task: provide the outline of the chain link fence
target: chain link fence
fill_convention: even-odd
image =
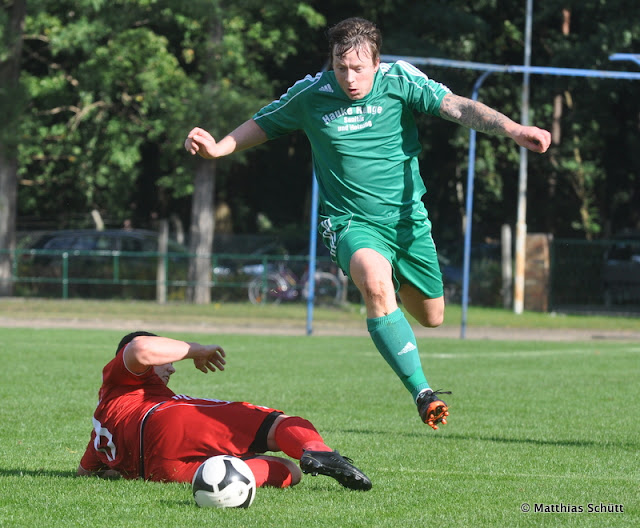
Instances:
[[[212,301],[303,302],[308,292],[308,255],[288,255],[271,245],[247,253],[231,253],[217,252],[206,257],[197,257],[188,253],[184,247],[172,245],[168,252],[82,249],[37,249],[21,248],[11,251],[13,295],[19,297],[156,299],[158,286],[165,288],[167,301],[185,301],[188,287],[193,286],[187,279],[190,258],[206,258],[210,261]],[[599,241],[551,239],[548,287],[548,311],[584,311],[640,313],[640,238]],[[501,251],[499,243],[471,250],[470,305],[503,307]],[[319,289],[317,293],[326,303],[362,302],[358,291],[328,257],[320,256],[317,261]],[[443,254],[440,261],[445,287],[445,297],[448,303],[460,303],[463,264],[456,257],[448,258]]]

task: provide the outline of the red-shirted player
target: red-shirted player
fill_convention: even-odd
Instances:
[[[99,401],[93,417],[93,432],[77,471],[80,476],[95,475],[110,478],[121,476],[130,479],[141,478],[157,481],[190,482],[198,466],[210,456],[226,454],[243,458],[253,472],[258,486],[288,487],[299,483],[302,472],[330,476],[349,489],[370,490],[372,482],[347,459],[327,446],[314,426],[303,418],[285,415],[281,411],[244,402],[194,398],[176,394],[166,386],[174,371],[173,362],[191,358],[201,372],[224,370],[225,352],[219,345],[200,345],[158,336],[147,332],[137,332],[126,335],[119,343],[115,357],[103,368],[103,382],[99,392]],[[262,455],[267,451],[281,451],[300,462],[300,469],[291,459]]]

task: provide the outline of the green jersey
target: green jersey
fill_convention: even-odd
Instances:
[[[298,81],[279,99],[262,108],[253,118],[270,140],[299,129],[305,132],[311,144],[319,192],[322,215],[332,217],[348,216],[385,223],[406,217],[422,205],[421,198],[426,190],[419,172],[417,156],[421,149],[413,112],[421,112],[438,116],[442,98],[450,91],[446,87],[430,79],[418,69],[402,60],[395,63],[381,63],[369,94],[361,100],[351,100],[340,87],[333,71],[322,72]]]

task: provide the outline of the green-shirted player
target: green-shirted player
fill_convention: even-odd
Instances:
[[[448,407],[430,387],[424,375],[413,330],[397,303],[397,295],[409,313],[423,326],[436,327],[442,323],[444,315],[443,285],[429,219],[421,198],[425,192],[417,158],[421,148],[413,115],[418,112],[440,117],[489,134],[510,137],[519,145],[540,153],[545,152],[550,144],[550,132],[531,126],[523,126],[481,103],[456,95],[403,60],[390,65],[380,62],[381,34],[374,24],[361,18],[348,18],[329,30],[329,42],[332,70],[299,80],[280,99],[269,104],[219,142],[203,129],[194,127],[185,141],[186,151],[209,159],[221,157],[297,130],[303,130],[311,144],[320,198],[320,232],[334,259],[359,289],[366,305],[368,330],[376,347],[412,395],[422,420],[434,429],[447,420]]]

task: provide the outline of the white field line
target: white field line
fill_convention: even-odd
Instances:
[[[604,356],[609,356],[620,353],[627,354],[640,354],[640,347],[636,346],[616,348],[613,350],[606,350],[602,352],[590,349],[551,349],[524,351],[502,352],[471,352],[449,353],[431,353],[423,346],[420,350],[420,355],[424,357],[442,359],[499,358],[530,358],[567,355]],[[376,352],[369,351],[362,354],[368,357],[376,357],[380,354]]]
[[[532,478],[543,479],[572,480],[577,479],[581,480],[604,481],[619,481],[633,483],[640,483],[640,476],[628,475],[586,475],[582,473],[560,475],[556,474],[535,473],[479,472],[455,471],[435,469],[426,469],[404,466],[400,468],[402,472],[421,474],[448,475],[464,476],[473,478],[480,477],[501,478],[505,479],[514,478]],[[399,468],[375,468],[379,471],[398,474]]]
[[[473,352],[451,353],[431,353],[423,350],[420,354],[428,357],[446,359],[492,358],[530,358],[550,356],[575,355],[598,356],[603,355],[609,355],[617,353],[634,354],[640,354],[640,347],[634,346],[633,347],[615,348],[615,350],[607,350],[603,353],[589,349],[553,349],[505,352]]]

